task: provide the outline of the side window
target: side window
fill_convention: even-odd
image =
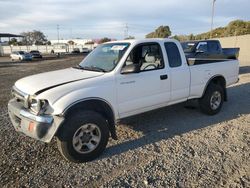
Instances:
[[[207,42],[201,42],[197,45],[196,50],[198,51],[207,52],[208,51],[208,47]]]
[[[139,64],[140,66],[140,70],[143,71],[153,70],[160,69],[164,68],[164,64],[162,54],[161,48],[159,44],[157,43],[148,43],[150,44],[145,44],[137,46],[132,50],[125,63],[125,65],[134,64]]]
[[[165,46],[166,51],[168,59],[169,65],[171,67],[176,67],[181,66],[182,62],[179,50],[176,44],[172,42],[168,42],[164,44]]]
[[[217,42],[211,41],[213,42],[208,42],[208,46],[209,52],[214,53],[218,53],[219,51],[219,47],[218,42]]]

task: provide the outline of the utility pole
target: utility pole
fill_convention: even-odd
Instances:
[[[124,30],[124,39],[128,38],[128,24],[126,22]]]
[[[57,34],[58,44],[59,42],[59,28],[60,30],[58,23],[57,26]]]
[[[214,14],[215,2],[217,0],[212,0],[212,10],[211,23],[210,37],[211,40],[212,36],[213,28]]]
[[[72,28],[70,28],[70,39],[72,39]]]

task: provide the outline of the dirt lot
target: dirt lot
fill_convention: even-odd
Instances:
[[[1,89],[0,98],[0,183],[1,187],[114,187],[222,187],[250,187],[250,78],[250,62],[240,69],[240,82],[228,89],[229,101],[224,104],[222,111],[218,115],[210,117],[202,114],[195,108],[184,108],[185,104],[181,104],[154,111],[123,120],[117,125],[119,141],[110,140],[107,150],[98,160],[84,164],[75,164],[64,161],[58,151],[54,140],[48,145],[26,137],[15,132],[8,118],[7,111],[7,103],[10,97],[10,89],[16,80],[28,75],[72,66],[79,62],[82,57],[72,57],[61,59],[49,60],[40,62],[18,63],[0,63],[0,85]]]

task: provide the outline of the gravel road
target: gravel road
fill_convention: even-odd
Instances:
[[[81,56],[63,58],[51,60],[25,63],[0,63],[0,149],[0,187],[250,187],[250,78],[250,64],[240,68],[240,82],[228,88],[229,101],[224,104],[221,113],[211,117],[200,113],[195,104],[181,104],[157,110],[122,120],[117,127],[119,141],[110,140],[108,147],[102,156],[95,161],[83,164],[76,164],[65,161],[58,152],[55,141],[49,144],[39,142],[15,132],[7,115],[7,103],[10,98],[10,89],[16,80],[22,77],[33,74],[72,66],[80,61]]]

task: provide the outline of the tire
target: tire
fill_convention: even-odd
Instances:
[[[203,97],[199,99],[199,104],[201,112],[202,112],[208,115],[214,115],[218,113],[221,109],[224,101],[224,90],[222,86],[216,84],[210,83],[207,88]]]
[[[57,136],[57,142],[58,148],[61,153],[65,159],[69,161],[78,163],[90,161],[95,159],[105,150],[109,137],[109,131],[107,121],[98,113],[91,111],[77,111],[67,118],[60,129]],[[88,147],[91,146],[91,149]]]

